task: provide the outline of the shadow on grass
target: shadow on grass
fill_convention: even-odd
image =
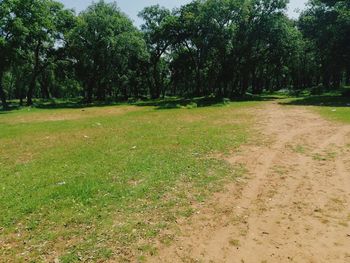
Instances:
[[[112,106],[125,105],[128,103],[122,102],[98,102],[88,103],[80,101],[77,102],[73,101],[61,101],[61,102],[41,103],[37,103],[32,106],[39,109],[81,109],[95,107],[103,107]]]
[[[215,97],[208,97],[186,98],[171,98],[155,100],[146,100],[137,102],[132,104],[141,107],[148,106],[152,106],[159,110],[171,109],[190,108],[210,107],[214,106],[218,107],[226,105],[229,103],[234,102],[257,101],[265,101],[278,99],[277,97],[269,96],[246,96],[242,97],[239,97],[231,99]]]
[[[51,110],[60,109],[81,109],[95,107],[117,106],[120,105],[128,105],[128,103],[126,102],[99,102],[87,103],[80,99],[72,99],[70,100],[55,100],[45,101],[39,100],[35,101],[31,107],[32,108],[37,109],[46,109],[48,110],[53,109]],[[21,105],[16,101],[11,101],[6,109],[4,109],[0,107],[0,114],[4,114],[13,112],[17,110],[25,109],[26,108],[30,108],[30,107]]]
[[[5,114],[13,111],[21,109],[20,108],[20,106],[18,105],[13,105],[11,104],[6,107],[8,108],[4,108],[0,107],[0,114]]]
[[[297,98],[287,102],[281,102],[278,104],[283,105],[289,105],[312,106],[316,106],[337,107],[350,107],[350,97],[346,96],[325,95],[320,95],[318,96],[312,96]]]
[[[88,104],[81,99],[41,101],[42,100],[35,101],[32,107],[39,109],[81,109],[95,107],[117,106],[126,105],[131,105],[141,107],[154,107],[158,110],[171,109],[190,108],[205,107],[218,106],[222,106],[232,102],[257,101],[268,101],[278,99],[278,97],[270,96],[259,96],[247,95],[243,97],[239,97],[231,99],[214,97],[183,98],[173,97],[169,97],[164,99],[150,100],[136,100],[109,102],[96,102]],[[20,106],[18,102],[12,101],[9,105],[8,110],[0,109],[0,114],[8,113],[25,108],[24,106]]]

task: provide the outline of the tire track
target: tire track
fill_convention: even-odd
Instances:
[[[270,142],[261,146],[245,146],[239,154],[234,155],[227,160],[234,164],[244,164],[249,172],[248,178],[238,183],[228,185],[225,192],[216,194],[205,206],[199,209],[199,213],[191,218],[190,222],[179,225],[182,235],[169,247],[160,246],[158,255],[149,259],[149,262],[350,262],[350,172],[345,162],[349,159],[349,151],[346,147],[350,131],[350,127],[331,123],[301,107],[286,107],[273,103],[268,103],[265,108],[258,110],[259,128]]]

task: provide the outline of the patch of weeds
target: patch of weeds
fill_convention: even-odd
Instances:
[[[153,256],[157,254],[157,248],[149,244],[144,244],[140,246],[139,245],[138,250],[141,254],[139,257],[139,259],[145,256],[150,255],[148,256]]]
[[[326,153],[327,159],[332,159],[332,160],[336,158],[337,154],[336,152],[328,152]]]
[[[319,153],[316,153],[312,156],[313,160],[318,161],[327,161],[327,158]]]
[[[167,246],[168,246],[174,241],[175,237],[175,235],[173,234],[166,234],[160,237],[160,241],[161,243],[166,245]]]
[[[196,195],[195,196],[195,200],[199,203],[203,203],[205,201],[206,197],[204,195],[200,194]]]
[[[180,216],[187,217],[187,218],[193,215],[195,211],[194,210],[193,208],[190,208],[186,209],[182,211],[178,214],[180,214]]]
[[[193,102],[192,102],[185,107],[188,109],[193,109],[198,107],[197,103]]]
[[[247,230],[249,229],[241,229],[239,234],[243,237],[246,237],[247,236],[249,231]]]
[[[82,260],[82,258],[76,254],[71,252],[68,253],[60,257],[59,258],[59,262],[62,263],[67,263],[78,262]]]
[[[301,145],[295,145],[297,146],[293,147],[293,151],[300,154],[305,154],[306,150],[307,150],[305,146]]]
[[[289,169],[286,167],[278,165],[277,165],[272,168],[274,173],[275,173],[281,176],[287,175],[289,173]]]
[[[113,255],[113,253],[112,249],[108,248],[100,248],[95,254],[95,256],[97,259],[104,260],[110,259]]]
[[[229,244],[232,246],[236,247],[240,247],[240,241],[236,239],[230,239]]]
[[[247,167],[243,164],[238,164],[240,165],[236,165],[234,170],[235,178],[240,178],[245,175],[248,171]]]

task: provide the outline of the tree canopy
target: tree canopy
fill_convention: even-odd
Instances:
[[[7,106],[7,99],[19,99],[21,103],[25,98],[28,105],[33,104],[33,98],[59,98],[82,97],[86,102],[138,98],[169,96],[205,96],[232,97],[243,96],[248,92],[255,94],[282,89],[299,90],[317,87],[324,90],[337,88],[350,83],[350,2],[346,0],[310,0],[309,4],[298,20],[289,19],[286,14],[287,0],[195,0],[188,4],[173,10],[169,10],[158,5],[147,7],[138,14],[145,21],[139,30],[116,4],[100,1],[91,5],[78,15],[54,0],[1,0],[0,5],[0,97],[3,107]]]

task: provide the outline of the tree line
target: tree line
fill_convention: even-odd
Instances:
[[[82,97],[86,102],[112,100],[126,100],[132,98],[158,98],[166,96],[213,96],[229,98],[243,96],[248,92],[255,94],[282,89],[300,90],[312,88],[319,89],[335,89],[350,83],[350,2],[346,0],[312,0],[296,21],[286,16],[287,0],[195,0],[177,9],[169,10],[158,5],[147,7],[138,14],[144,21],[140,29],[119,9],[116,3],[96,2],[78,14],[53,0],[0,0],[0,97],[3,107],[7,107],[7,100],[19,99],[20,103],[32,104],[34,98],[63,98]]]

